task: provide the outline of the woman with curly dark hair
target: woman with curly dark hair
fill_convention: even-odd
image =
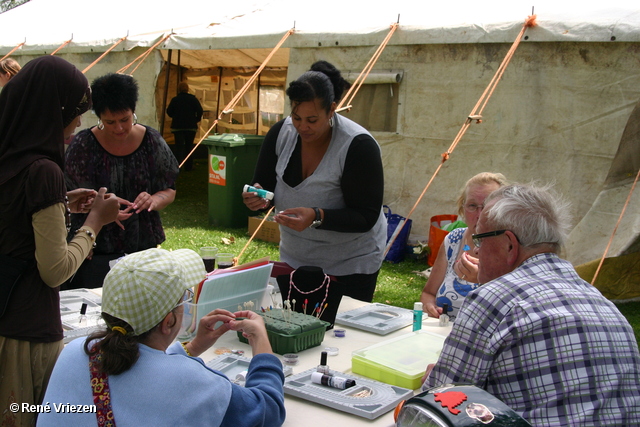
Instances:
[[[135,110],[138,97],[138,85],[132,76],[111,73],[96,79],[92,82],[93,110],[99,119],[97,125],[79,132],[71,143],[66,153],[65,179],[70,189],[81,187],[92,188],[106,187],[120,198],[121,208],[118,222],[105,227],[98,239],[93,253],[66,287],[71,289],[100,287],[109,269],[109,262],[126,254],[156,247],[166,239],[159,212],[175,200],[175,184],[178,174],[178,167],[176,159],[160,133],[150,127],[138,124]],[[74,215],[72,223],[82,221],[82,215]]]
[[[382,209],[384,185],[383,170],[379,145],[366,129],[335,112],[336,106],[348,84],[333,65],[325,61],[317,61],[310,70],[291,83],[287,91],[291,104],[291,115],[271,128],[263,144],[253,180],[255,186],[264,188],[275,193],[274,202],[278,212],[274,219],[279,223],[281,232],[280,259],[296,269],[301,266],[319,266],[326,274],[335,276],[344,288],[344,294],[363,301],[372,301],[386,241],[386,221]],[[253,210],[268,208],[270,202],[251,192],[243,192],[245,206]]]

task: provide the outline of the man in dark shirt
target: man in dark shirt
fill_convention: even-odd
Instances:
[[[167,109],[167,114],[172,118],[171,131],[174,135],[176,146],[176,156],[180,165],[192,149],[193,143],[198,127],[198,123],[202,119],[203,111],[201,104],[195,96],[189,93],[189,85],[185,82],[181,82],[178,87],[179,94],[172,99]],[[186,171],[193,170],[193,162],[191,156],[184,165]]]

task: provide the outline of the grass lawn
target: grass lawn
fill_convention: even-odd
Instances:
[[[212,228],[208,223],[207,166],[205,160],[195,160],[193,171],[181,173],[177,185],[177,196],[175,202],[161,212],[167,240],[161,246],[166,249],[190,248],[197,251],[204,246],[217,246],[220,252],[239,254],[249,239],[246,226],[240,229],[230,228]],[[414,273],[427,267],[425,261],[407,260],[398,264],[384,262],[379,276],[374,301],[411,309],[414,302],[419,300],[419,296],[425,282],[424,278]],[[240,262],[245,262],[269,255],[271,260],[279,260],[278,244],[254,240],[244,253]],[[640,343],[640,301],[618,304],[619,309],[628,319],[635,331],[636,338]]]

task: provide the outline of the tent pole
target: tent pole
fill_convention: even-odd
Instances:
[[[256,135],[259,135],[260,121],[261,116],[260,113],[260,94],[261,78],[261,74],[260,74],[257,79],[257,95],[256,122]]]
[[[162,105],[162,109],[160,117],[161,118],[160,129],[161,135],[165,136],[164,135],[164,128],[166,113],[167,102],[170,72],[172,53],[172,49],[168,49],[168,53],[166,69],[166,78],[164,88],[163,100]]]
[[[176,93],[180,92],[179,91],[178,87],[180,83],[182,80],[181,58],[181,50],[177,50],[177,80]]]
[[[219,73],[218,92],[216,108],[216,116],[217,118],[220,113],[219,112],[220,107],[221,91],[223,72],[223,67],[219,67]],[[217,124],[217,120],[214,132],[217,133],[218,129]]]

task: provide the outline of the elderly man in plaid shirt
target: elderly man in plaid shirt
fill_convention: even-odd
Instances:
[[[529,185],[511,185],[495,191],[487,199],[474,236],[475,250],[479,258],[479,279],[482,286],[468,294],[436,364],[428,366],[423,389],[450,383],[469,383],[483,388],[504,402],[535,426],[640,426],[640,356],[632,328],[617,308],[596,289],[579,277],[570,263],[558,257],[557,253],[565,240],[568,228],[567,206],[548,189]]]

